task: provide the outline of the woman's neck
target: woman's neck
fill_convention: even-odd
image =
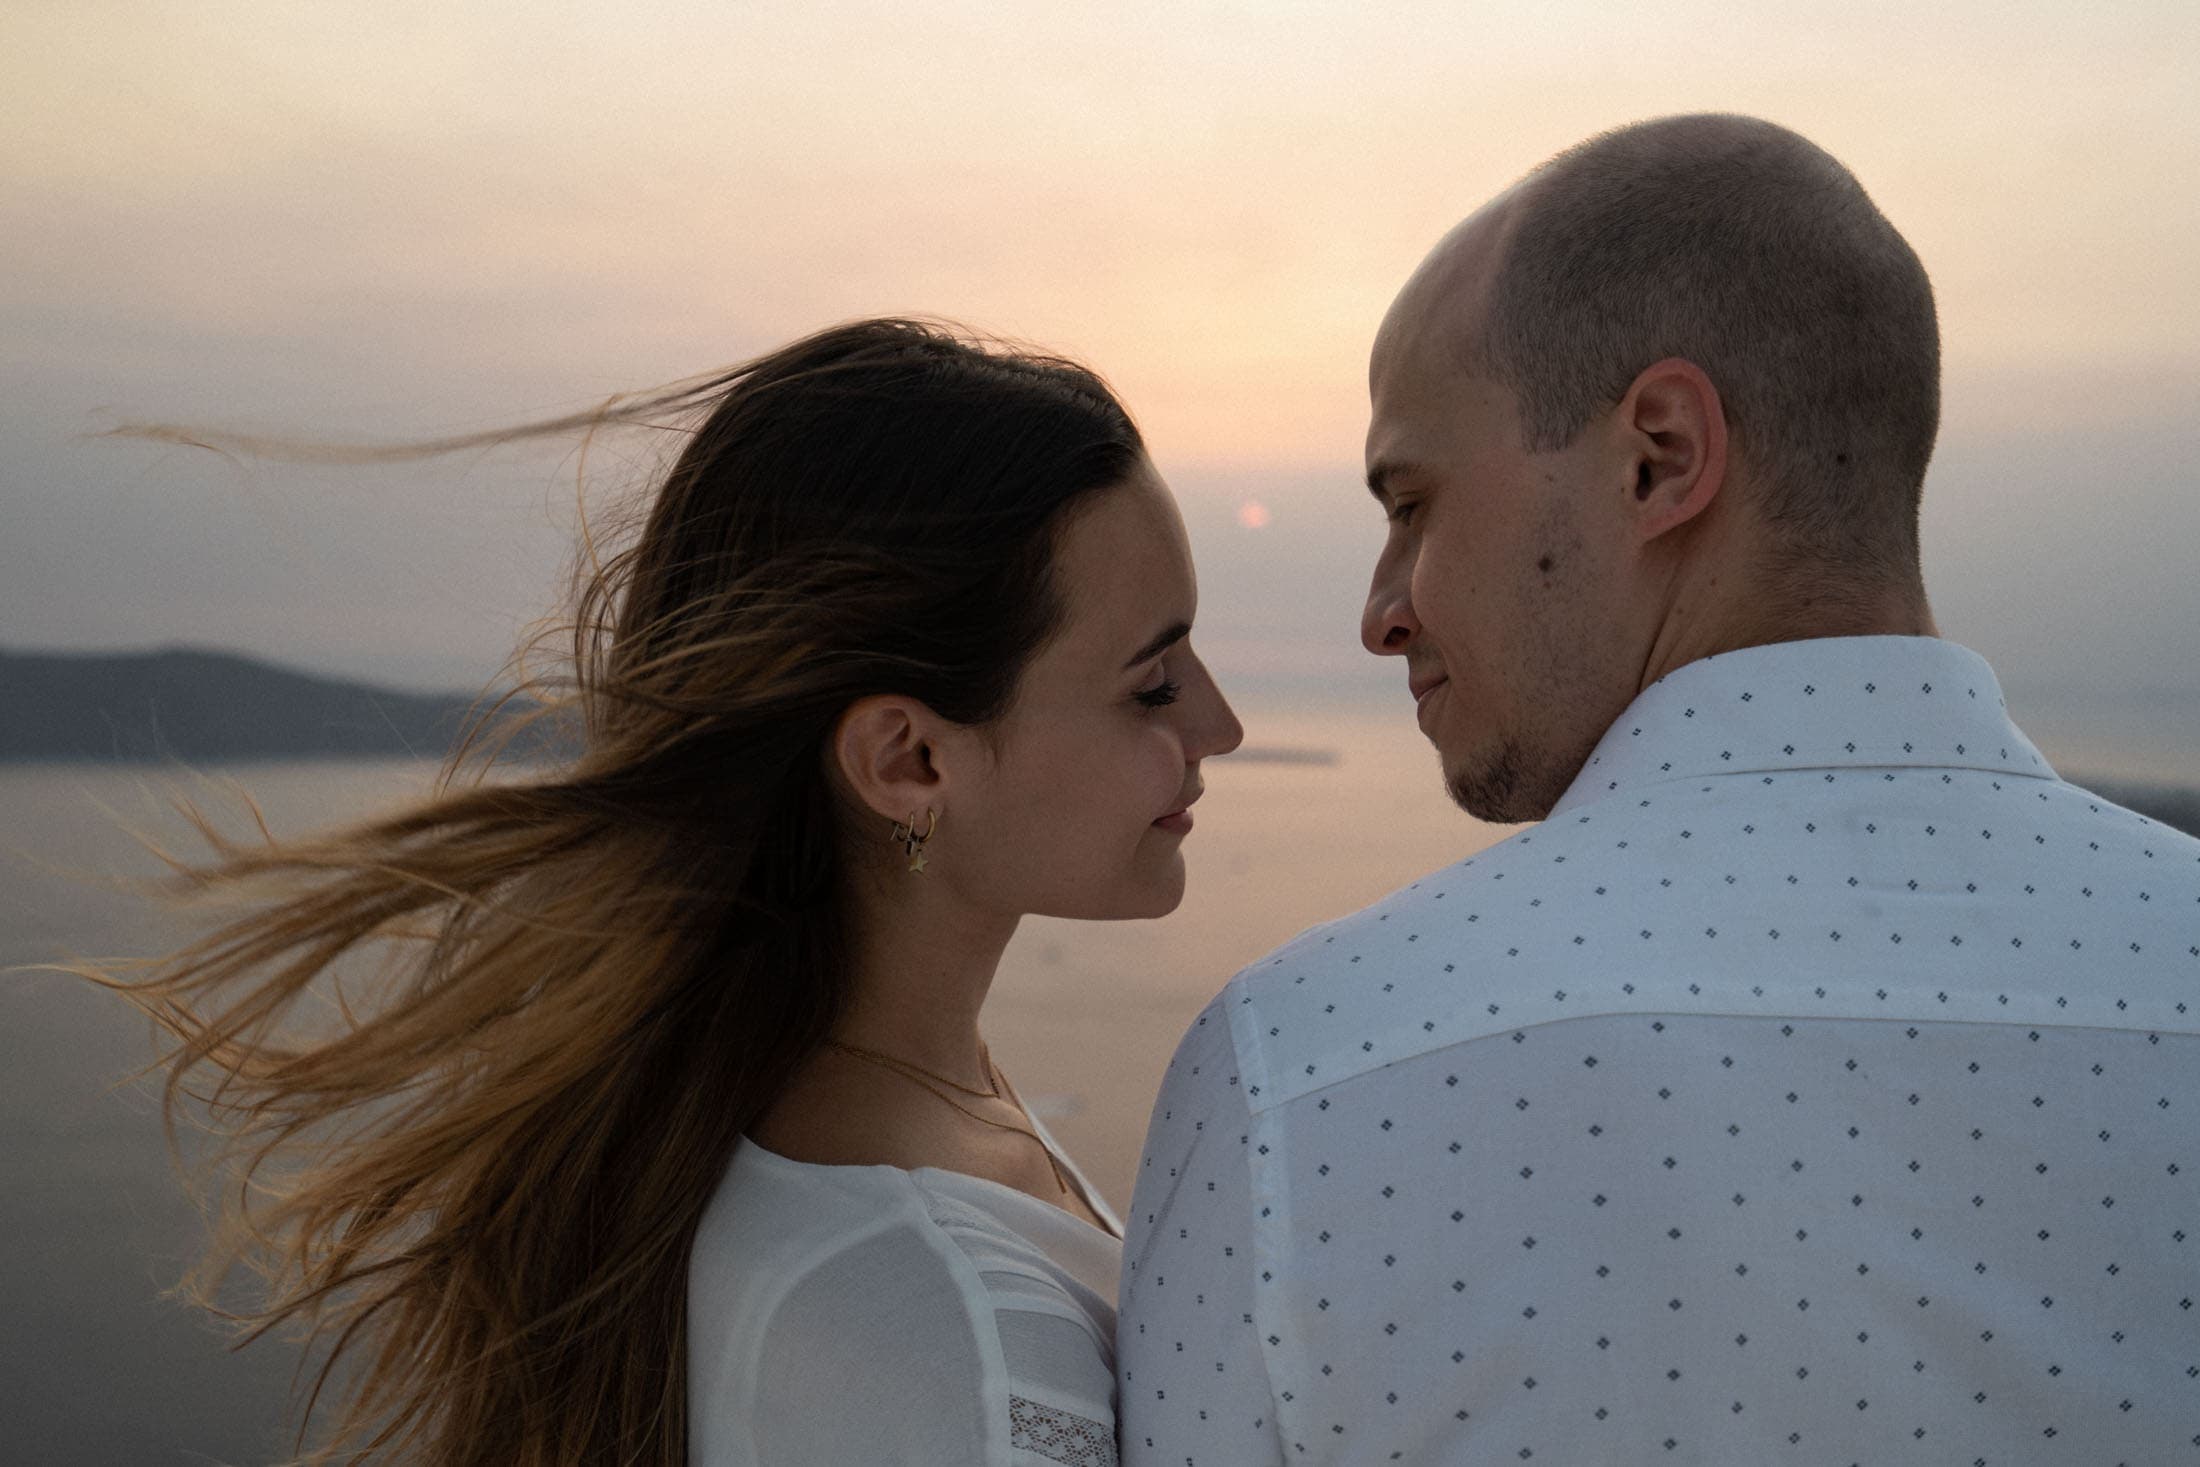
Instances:
[[[1018,925],[1016,917],[958,909],[949,892],[888,890],[853,904],[849,1002],[831,1037],[844,1044],[871,1050],[973,1088],[991,1088],[984,1060],[979,1016],[1002,956]]]
[[[1055,1205],[1105,1229],[1106,1223],[1065,1182],[1058,1163],[1038,1136],[1013,1089],[987,1059],[978,1018],[1000,960],[1018,925],[1016,918],[954,910],[950,891],[888,889],[886,901],[852,905],[850,1000],[828,1043],[805,1063],[766,1114],[748,1128],[748,1137],[780,1155],[819,1164],[936,1167],[993,1180]]]

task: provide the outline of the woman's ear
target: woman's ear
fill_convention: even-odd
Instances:
[[[924,704],[901,695],[874,695],[857,700],[844,711],[835,726],[829,746],[834,765],[855,800],[883,819],[903,823],[943,807],[946,780],[934,756],[941,722]]]
[[[1633,512],[1637,533],[1645,543],[1692,520],[1709,507],[1723,487],[1728,467],[1728,430],[1718,389],[1698,366],[1682,358],[1666,358],[1647,367],[1634,379],[1618,408],[1619,421],[1630,434]]]

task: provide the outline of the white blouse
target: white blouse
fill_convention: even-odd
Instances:
[[[688,1358],[690,1460],[698,1467],[810,1467],[814,1464],[983,1464],[987,1467],[1112,1467],[1116,1462],[1113,1339],[1122,1227],[1107,1205],[1034,1117],[1033,1126],[1113,1235],[1054,1205],[1003,1184],[946,1169],[799,1163],[744,1138],[701,1223],[690,1258]]]

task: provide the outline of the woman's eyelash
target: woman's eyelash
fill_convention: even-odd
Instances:
[[[1137,701],[1148,708],[1160,708],[1175,702],[1181,690],[1179,684],[1173,681],[1165,681],[1156,687],[1136,695]]]

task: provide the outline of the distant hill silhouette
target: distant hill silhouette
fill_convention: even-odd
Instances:
[[[143,653],[65,654],[0,651],[0,761],[162,761],[213,762],[282,757],[442,757],[454,742],[474,695],[401,692],[289,670],[235,654],[173,647]]]

